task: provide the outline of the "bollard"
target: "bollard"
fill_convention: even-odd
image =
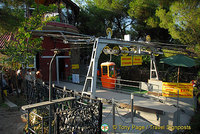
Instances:
[[[135,94],[131,93],[131,123],[133,123],[134,113],[133,115],[133,110],[134,104],[133,106],[134,102],[134,95]]]

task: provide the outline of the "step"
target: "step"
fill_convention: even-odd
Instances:
[[[18,106],[10,101],[6,98],[5,99],[5,104],[6,104],[11,108],[17,108]]]

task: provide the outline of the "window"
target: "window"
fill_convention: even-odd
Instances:
[[[109,77],[114,77],[114,66],[109,66]]]
[[[103,66],[103,75],[107,75],[107,66]]]

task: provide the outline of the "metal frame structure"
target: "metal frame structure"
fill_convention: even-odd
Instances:
[[[159,79],[155,61],[155,57],[154,54],[162,54],[162,53],[159,48],[168,48],[172,50],[172,48],[177,48],[175,49],[183,50],[182,48],[187,46],[182,45],[170,44],[165,44],[157,42],[153,43],[154,42],[147,42],[131,41],[127,41],[120,39],[111,39],[111,32],[108,33],[108,37],[107,38],[103,37],[96,38],[93,36],[86,35],[82,34],[56,30],[36,30],[31,32],[35,33],[38,36],[45,36],[52,37],[58,39],[63,40],[63,43],[67,43],[75,45],[85,45],[85,46],[93,43],[93,49],[89,67],[84,85],[82,93],[82,95],[84,94],[91,95],[92,98],[96,97],[95,96],[96,91],[97,71],[98,60],[102,51],[104,47],[110,44],[114,44],[119,46],[121,47],[128,46],[137,48],[136,51],[126,51],[120,50],[117,52],[112,50],[108,50],[110,54],[119,53],[119,51],[122,53],[128,53],[132,55],[149,55],[151,56],[150,69],[150,79],[154,79],[158,80]],[[67,51],[71,49],[77,49],[82,47],[76,47],[74,48],[54,49],[51,51]],[[146,51],[144,50],[150,49],[150,51]]]
[[[88,71],[84,85],[82,93],[83,94],[91,95],[92,98],[95,98],[96,88],[97,74],[97,70],[98,60],[101,53],[104,47],[110,44],[113,44],[121,46],[132,46],[137,47],[137,51],[135,52],[130,52],[130,53],[138,55],[147,54],[141,50],[142,47],[149,48],[150,48],[152,53],[159,53],[153,45],[149,43],[145,42],[127,41],[116,39],[107,38],[99,37],[101,38],[96,38],[94,42],[92,56],[91,54],[91,59]],[[155,77],[158,81],[158,75],[155,62],[155,58],[153,54],[150,55],[154,58],[151,58],[151,64],[155,65],[150,67],[150,72],[157,72],[155,73],[156,75]],[[153,75],[150,75],[150,79],[153,78],[154,78]],[[88,90],[89,88],[90,86],[90,90]]]

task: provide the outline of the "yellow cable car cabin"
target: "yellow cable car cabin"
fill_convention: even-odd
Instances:
[[[113,62],[103,62],[105,63],[101,63],[101,77],[102,87],[111,89],[115,89],[116,77],[115,63]]]

